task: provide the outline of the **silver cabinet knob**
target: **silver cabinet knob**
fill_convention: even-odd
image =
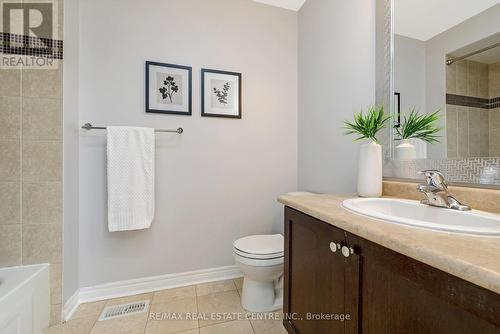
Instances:
[[[352,247],[342,246],[341,251],[342,255],[347,258],[348,257],[352,254],[354,253],[354,251]]]
[[[333,253],[334,253],[339,249],[341,249],[339,248],[341,247],[337,248],[337,244],[333,242],[330,243],[330,248]]]

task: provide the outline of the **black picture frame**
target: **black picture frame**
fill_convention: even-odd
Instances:
[[[206,117],[232,118],[237,119],[242,119],[242,74],[237,72],[224,71],[220,70],[202,68],[201,71],[201,116]],[[205,91],[205,73],[220,74],[225,75],[234,76],[238,78],[238,101],[237,105],[238,111],[237,115],[219,114],[214,113],[210,113],[205,110],[205,98],[206,100]]]
[[[155,113],[170,114],[190,116],[192,115],[192,67],[188,66],[157,62],[151,61],[145,61],[145,83],[146,81],[145,90],[145,109],[146,113]],[[166,67],[167,68],[178,69],[187,71],[188,83],[188,99],[187,103],[188,109],[186,112],[182,111],[163,109],[156,109],[150,106],[150,66]]]

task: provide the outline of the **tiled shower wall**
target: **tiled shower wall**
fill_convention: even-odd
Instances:
[[[500,156],[500,63],[490,65],[468,60],[463,60],[446,67],[447,108],[446,113],[447,148],[447,157],[451,158]]]
[[[55,60],[58,64],[57,69],[48,70],[36,69],[8,69],[0,68],[0,241],[0,267],[45,263],[50,263],[51,305],[51,323],[60,322],[62,295],[61,291],[62,279],[62,102],[62,60]],[[60,39],[62,39],[62,1],[59,5],[59,23]]]
[[[490,156],[500,157],[500,106],[490,110],[489,118],[490,144]],[[489,66],[489,90],[490,98],[494,97],[498,97],[500,101],[500,62],[498,62]]]

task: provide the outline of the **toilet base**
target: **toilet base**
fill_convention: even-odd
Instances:
[[[248,311],[253,312],[268,312],[275,311],[282,308],[283,304],[283,299],[281,278],[270,282],[265,282],[252,280],[245,277],[244,279],[241,302],[243,307]]]

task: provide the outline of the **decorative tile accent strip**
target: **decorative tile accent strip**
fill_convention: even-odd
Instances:
[[[473,183],[477,184],[481,183],[480,178],[482,172],[485,168],[493,166],[500,166],[500,157],[487,157],[483,158],[469,158],[447,159],[421,159],[398,161],[394,160],[388,163],[384,169],[386,176],[415,179],[418,178],[417,173],[422,170],[431,169],[435,169],[441,171],[444,175],[447,181],[461,183]],[[500,178],[497,178],[493,185],[500,185]]]
[[[63,41],[61,40],[48,39],[29,36],[0,32],[0,53],[15,55],[25,55],[39,57],[44,57],[58,59],[63,59]]]
[[[493,98],[491,99],[474,97],[461,95],[450,94],[446,94],[446,103],[450,105],[455,105],[462,106],[479,108],[486,109],[492,109],[500,107],[500,97]]]

